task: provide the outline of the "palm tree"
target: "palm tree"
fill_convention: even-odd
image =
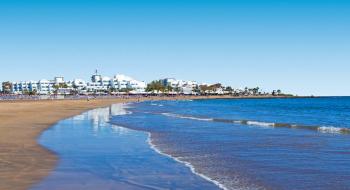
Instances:
[[[3,82],[2,85],[3,94],[4,93],[10,93],[12,89],[12,83],[8,81],[7,82]]]
[[[73,86],[73,92],[72,93],[73,95],[77,95],[78,93],[78,86],[74,84],[73,84],[72,88]]]
[[[259,87],[255,87],[257,88],[253,88],[253,93],[254,95],[258,94],[259,90]]]
[[[233,90],[234,89],[230,86],[227,86],[225,89],[225,91],[232,92]]]
[[[249,89],[250,88],[246,87],[244,89],[244,93],[247,94]]]
[[[57,95],[58,93],[58,91],[60,87],[58,84],[54,84],[53,87],[55,90],[54,89],[54,94]]]
[[[173,91],[173,87],[169,85],[165,87],[167,88],[165,89],[168,93],[169,92]]]

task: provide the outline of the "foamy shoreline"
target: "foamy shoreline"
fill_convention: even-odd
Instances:
[[[140,131],[138,132],[143,132],[147,134],[148,136],[146,143],[150,146],[149,147],[157,153],[163,156],[169,157],[170,158],[177,162],[182,164],[191,170],[192,173],[214,184],[221,189],[225,190],[229,190],[224,185],[217,181],[207,176],[196,171],[195,167],[190,163],[185,161],[183,161],[178,158],[172,156],[161,151],[152,141],[152,134],[149,132],[144,131]],[[120,104],[120,110],[118,114],[116,115],[121,115],[132,114],[132,112],[127,110],[129,104]],[[131,129],[130,129],[126,127],[123,127],[131,130],[137,131],[139,130]],[[119,126],[119,125],[117,126],[122,127],[124,126]]]
[[[170,158],[182,164],[183,164],[190,169],[192,173],[214,184],[219,187],[219,188],[224,190],[228,190],[228,188],[224,186],[224,185],[217,181],[207,176],[196,171],[195,167],[190,163],[185,161],[183,161],[178,158],[172,156],[163,152],[159,149],[158,149],[154,143],[152,143],[152,135],[150,132],[146,132],[148,133],[148,137],[147,142],[149,144],[151,149],[152,149],[159,154]]]
[[[185,161],[183,161],[178,158],[177,158],[165,153],[158,148],[157,147],[152,141],[152,134],[149,132],[144,131],[140,131],[138,132],[142,132],[147,133],[148,136],[147,141],[146,141],[150,148],[152,149],[159,154],[170,158],[177,162],[182,164],[191,170],[192,173],[214,184],[219,187],[219,188],[225,190],[229,190],[224,185],[217,181],[207,176],[196,171],[195,167],[190,163]],[[120,104],[120,110],[118,114],[119,115],[133,114],[132,113],[132,112],[127,110],[129,104]],[[126,128],[130,130],[138,131],[138,130]],[[120,126],[118,127],[122,127],[124,126]]]

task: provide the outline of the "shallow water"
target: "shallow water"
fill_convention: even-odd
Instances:
[[[49,190],[104,189],[196,189],[219,189],[216,185],[192,173],[190,169],[184,165],[156,152],[148,143],[149,135],[147,132],[136,131],[108,123],[110,119],[113,115],[123,115],[127,114],[121,105],[119,104],[106,108],[93,110],[72,118],[67,119],[60,122],[43,133],[39,139],[39,143],[58,154],[59,158],[58,164],[52,173],[45,179],[31,188],[33,190]]]
[[[219,100],[171,101],[163,101],[139,103],[128,109],[132,114],[121,116],[113,116],[111,122],[132,129],[149,132],[152,134],[151,139],[155,147],[164,153],[193,166],[195,171],[216,181],[228,189],[350,189],[350,97],[329,97],[327,98],[303,99],[263,99]]]

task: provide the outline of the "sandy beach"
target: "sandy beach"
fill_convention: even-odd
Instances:
[[[30,101],[8,101],[0,102],[0,189],[5,190],[16,190],[27,189],[33,184],[41,180],[52,170],[56,163],[57,159],[56,155],[37,144],[37,138],[41,132],[54,124],[60,120],[76,115],[88,110],[100,107],[105,107],[115,103],[133,102],[138,101],[152,100],[197,99],[220,98],[237,98],[230,96],[193,97],[187,96],[185,97],[166,97],[136,98],[123,99],[119,98],[111,99],[79,100],[52,100]]]
[[[56,163],[57,159],[56,155],[37,144],[37,137],[46,129],[62,119],[76,115],[88,110],[100,107],[104,107],[115,103],[119,103],[139,101],[150,100],[173,99],[168,97],[150,98],[144,98],[140,99],[136,98],[124,99],[99,99],[87,101],[88,100],[53,100],[0,102],[0,189],[5,190],[16,190],[27,189],[33,184],[39,181],[44,177],[52,170]],[[208,97],[176,97],[176,99],[202,99]],[[222,97],[210,97],[213,98],[224,98]]]

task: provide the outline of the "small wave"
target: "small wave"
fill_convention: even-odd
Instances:
[[[190,99],[180,99],[176,101],[185,102],[192,102],[194,100]]]
[[[202,121],[213,121],[213,119],[211,118],[202,118],[198,117],[186,116],[177,114],[167,113],[162,113],[162,115],[163,115],[171,117],[179,118],[184,119],[188,119]]]
[[[342,128],[330,126],[321,126],[323,127],[318,127],[318,131],[322,133],[329,133],[344,134],[350,134],[350,129],[346,128]]]
[[[275,124],[273,123],[262,122],[254,121],[247,121],[247,125],[261,126],[264,127],[274,127]]]
[[[212,118],[196,117],[192,116],[182,115],[171,113],[163,113],[161,114],[170,117],[172,117],[184,119],[189,119],[194,120],[205,121],[214,122],[229,123],[245,125],[250,126],[254,126],[268,128],[282,128],[299,129],[317,131],[323,133],[344,134],[350,134],[350,129],[348,128],[343,128],[331,126],[319,126],[303,125],[284,123],[279,123],[265,122],[250,120],[236,120],[228,119]]]
[[[165,105],[161,104],[158,104],[152,103],[149,105],[162,107]]]

